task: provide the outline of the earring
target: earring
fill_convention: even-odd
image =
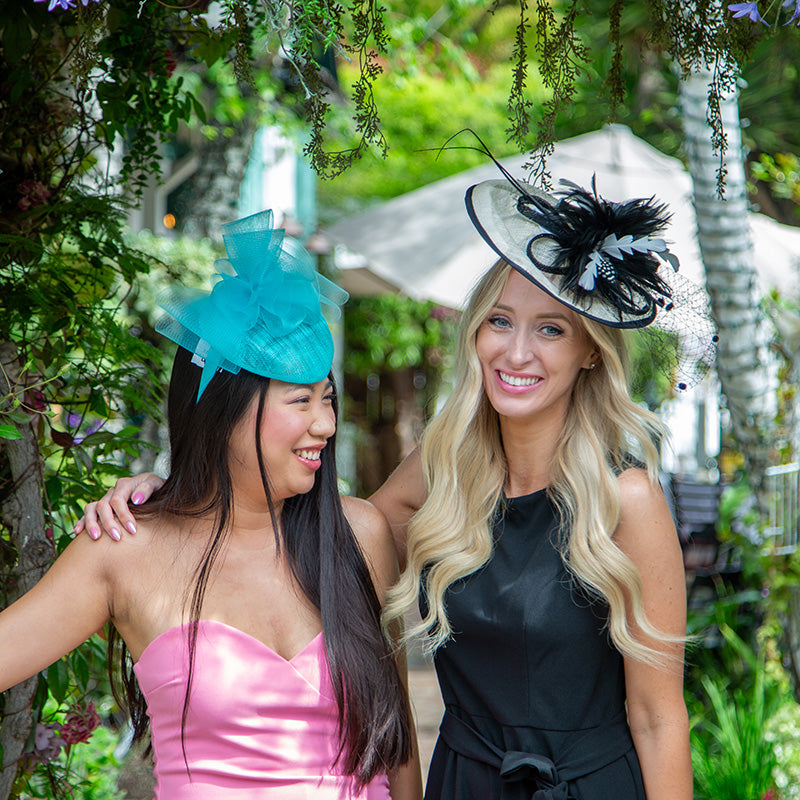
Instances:
[[[595,369],[597,365],[596,363],[592,363],[589,368],[590,370],[594,370]]]

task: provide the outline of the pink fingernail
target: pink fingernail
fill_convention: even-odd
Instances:
[[[132,534],[136,535],[136,527],[134,523],[129,521],[126,525],[127,530]]]
[[[138,505],[142,503],[145,499],[143,494],[138,493],[133,496],[132,501],[134,505]]]
[[[94,527],[91,527],[88,532],[91,538],[95,540],[99,539],[99,538],[101,534],[98,528]]]
[[[110,533],[111,537],[116,541],[120,541],[121,540],[121,536],[119,532],[116,528],[111,528]]]

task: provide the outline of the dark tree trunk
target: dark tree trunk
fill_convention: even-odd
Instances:
[[[17,552],[17,564],[4,573],[8,583],[8,597],[11,602],[32,588],[46,572],[54,557],[54,549],[46,537],[41,462],[36,435],[31,425],[22,425],[20,431],[22,438],[14,440],[3,440],[2,447],[9,466],[12,490],[3,503],[0,511],[3,523],[10,532],[11,542]],[[3,757],[0,773],[0,800],[7,800],[17,771],[17,765],[32,726],[31,710],[38,677],[34,676],[6,692],[5,706],[0,733]],[[7,342],[0,345],[0,397],[5,406],[21,373],[15,346]]]

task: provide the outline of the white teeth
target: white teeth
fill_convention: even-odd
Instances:
[[[515,386],[531,386],[540,381],[540,378],[527,378],[511,376],[499,370],[500,379],[505,383]]]
[[[321,450],[297,450],[296,453],[302,458],[309,460],[319,460],[321,455]]]

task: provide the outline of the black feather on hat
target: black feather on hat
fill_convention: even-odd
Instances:
[[[559,288],[578,297],[584,295],[618,310],[620,315],[652,319],[656,306],[668,307],[671,302],[671,287],[657,274],[661,263],[654,253],[658,253],[677,271],[678,259],[669,252],[665,241],[654,236],[663,231],[671,217],[667,209],[653,198],[632,200],[622,203],[611,202],[598,197],[593,180],[592,193],[574,184],[564,182],[569,188],[559,194],[558,201],[545,195],[521,193],[517,202],[517,211],[543,229],[528,241],[527,255],[542,272],[562,276]],[[549,241],[552,246],[543,251],[542,247]]]

